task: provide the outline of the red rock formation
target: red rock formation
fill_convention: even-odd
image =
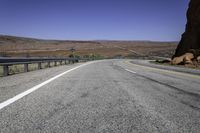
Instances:
[[[193,57],[196,58],[200,55],[200,0],[190,0],[188,12],[187,10],[187,20],[186,29],[182,36],[182,38],[177,48],[174,57],[173,55],[173,59],[180,57],[186,54],[187,53],[191,53],[195,56]],[[174,60],[173,64],[177,64]]]

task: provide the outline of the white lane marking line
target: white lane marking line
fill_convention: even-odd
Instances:
[[[94,62],[90,62],[85,64],[84,64],[71,69],[64,72],[54,77],[49,79],[49,80],[44,81],[44,82],[33,87],[29,89],[28,90],[21,93],[15,96],[14,97],[7,100],[1,103],[0,104],[0,110],[9,105],[20,99],[33,92],[45,85],[64,75],[70,72],[79,68],[90,64]]]
[[[136,72],[128,69],[124,69],[127,71],[132,73],[136,73]]]

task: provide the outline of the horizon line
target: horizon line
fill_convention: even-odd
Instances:
[[[148,42],[180,42],[180,40],[141,40],[143,39],[139,40],[135,39],[136,40],[132,39],[134,40],[128,39],[62,39],[46,38],[42,38],[30,36],[13,35],[6,34],[0,34],[0,36],[14,37],[21,38],[31,39],[49,41],[127,41],[125,42],[132,41],[136,41],[143,42],[141,41]]]

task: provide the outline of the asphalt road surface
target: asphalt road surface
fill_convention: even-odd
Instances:
[[[72,133],[105,132],[123,133],[138,132],[146,133],[167,132],[167,133],[174,132],[200,132],[200,75],[194,75],[190,73],[178,72],[165,69],[165,67],[161,69],[135,63],[128,60],[105,60],[101,61],[96,61],[83,64],[77,64],[46,69],[0,78],[0,133],[22,132],[26,133],[37,132],[53,132],[57,133],[62,132]]]

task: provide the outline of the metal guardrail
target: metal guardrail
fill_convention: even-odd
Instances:
[[[38,69],[42,69],[42,63],[47,63],[47,67],[51,67],[51,62],[54,62],[54,66],[57,66],[58,61],[59,62],[61,66],[62,65],[64,61],[65,66],[68,62],[68,64],[82,61],[87,61],[90,59],[82,58],[16,58],[0,57],[0,66],[3,66],[3,76],[8,76],[9,74],[9,66],[16,65],[18,65],[23,64],[24,66],[24,72],[28,72],[29,70],[29,64],[38,64]]]

